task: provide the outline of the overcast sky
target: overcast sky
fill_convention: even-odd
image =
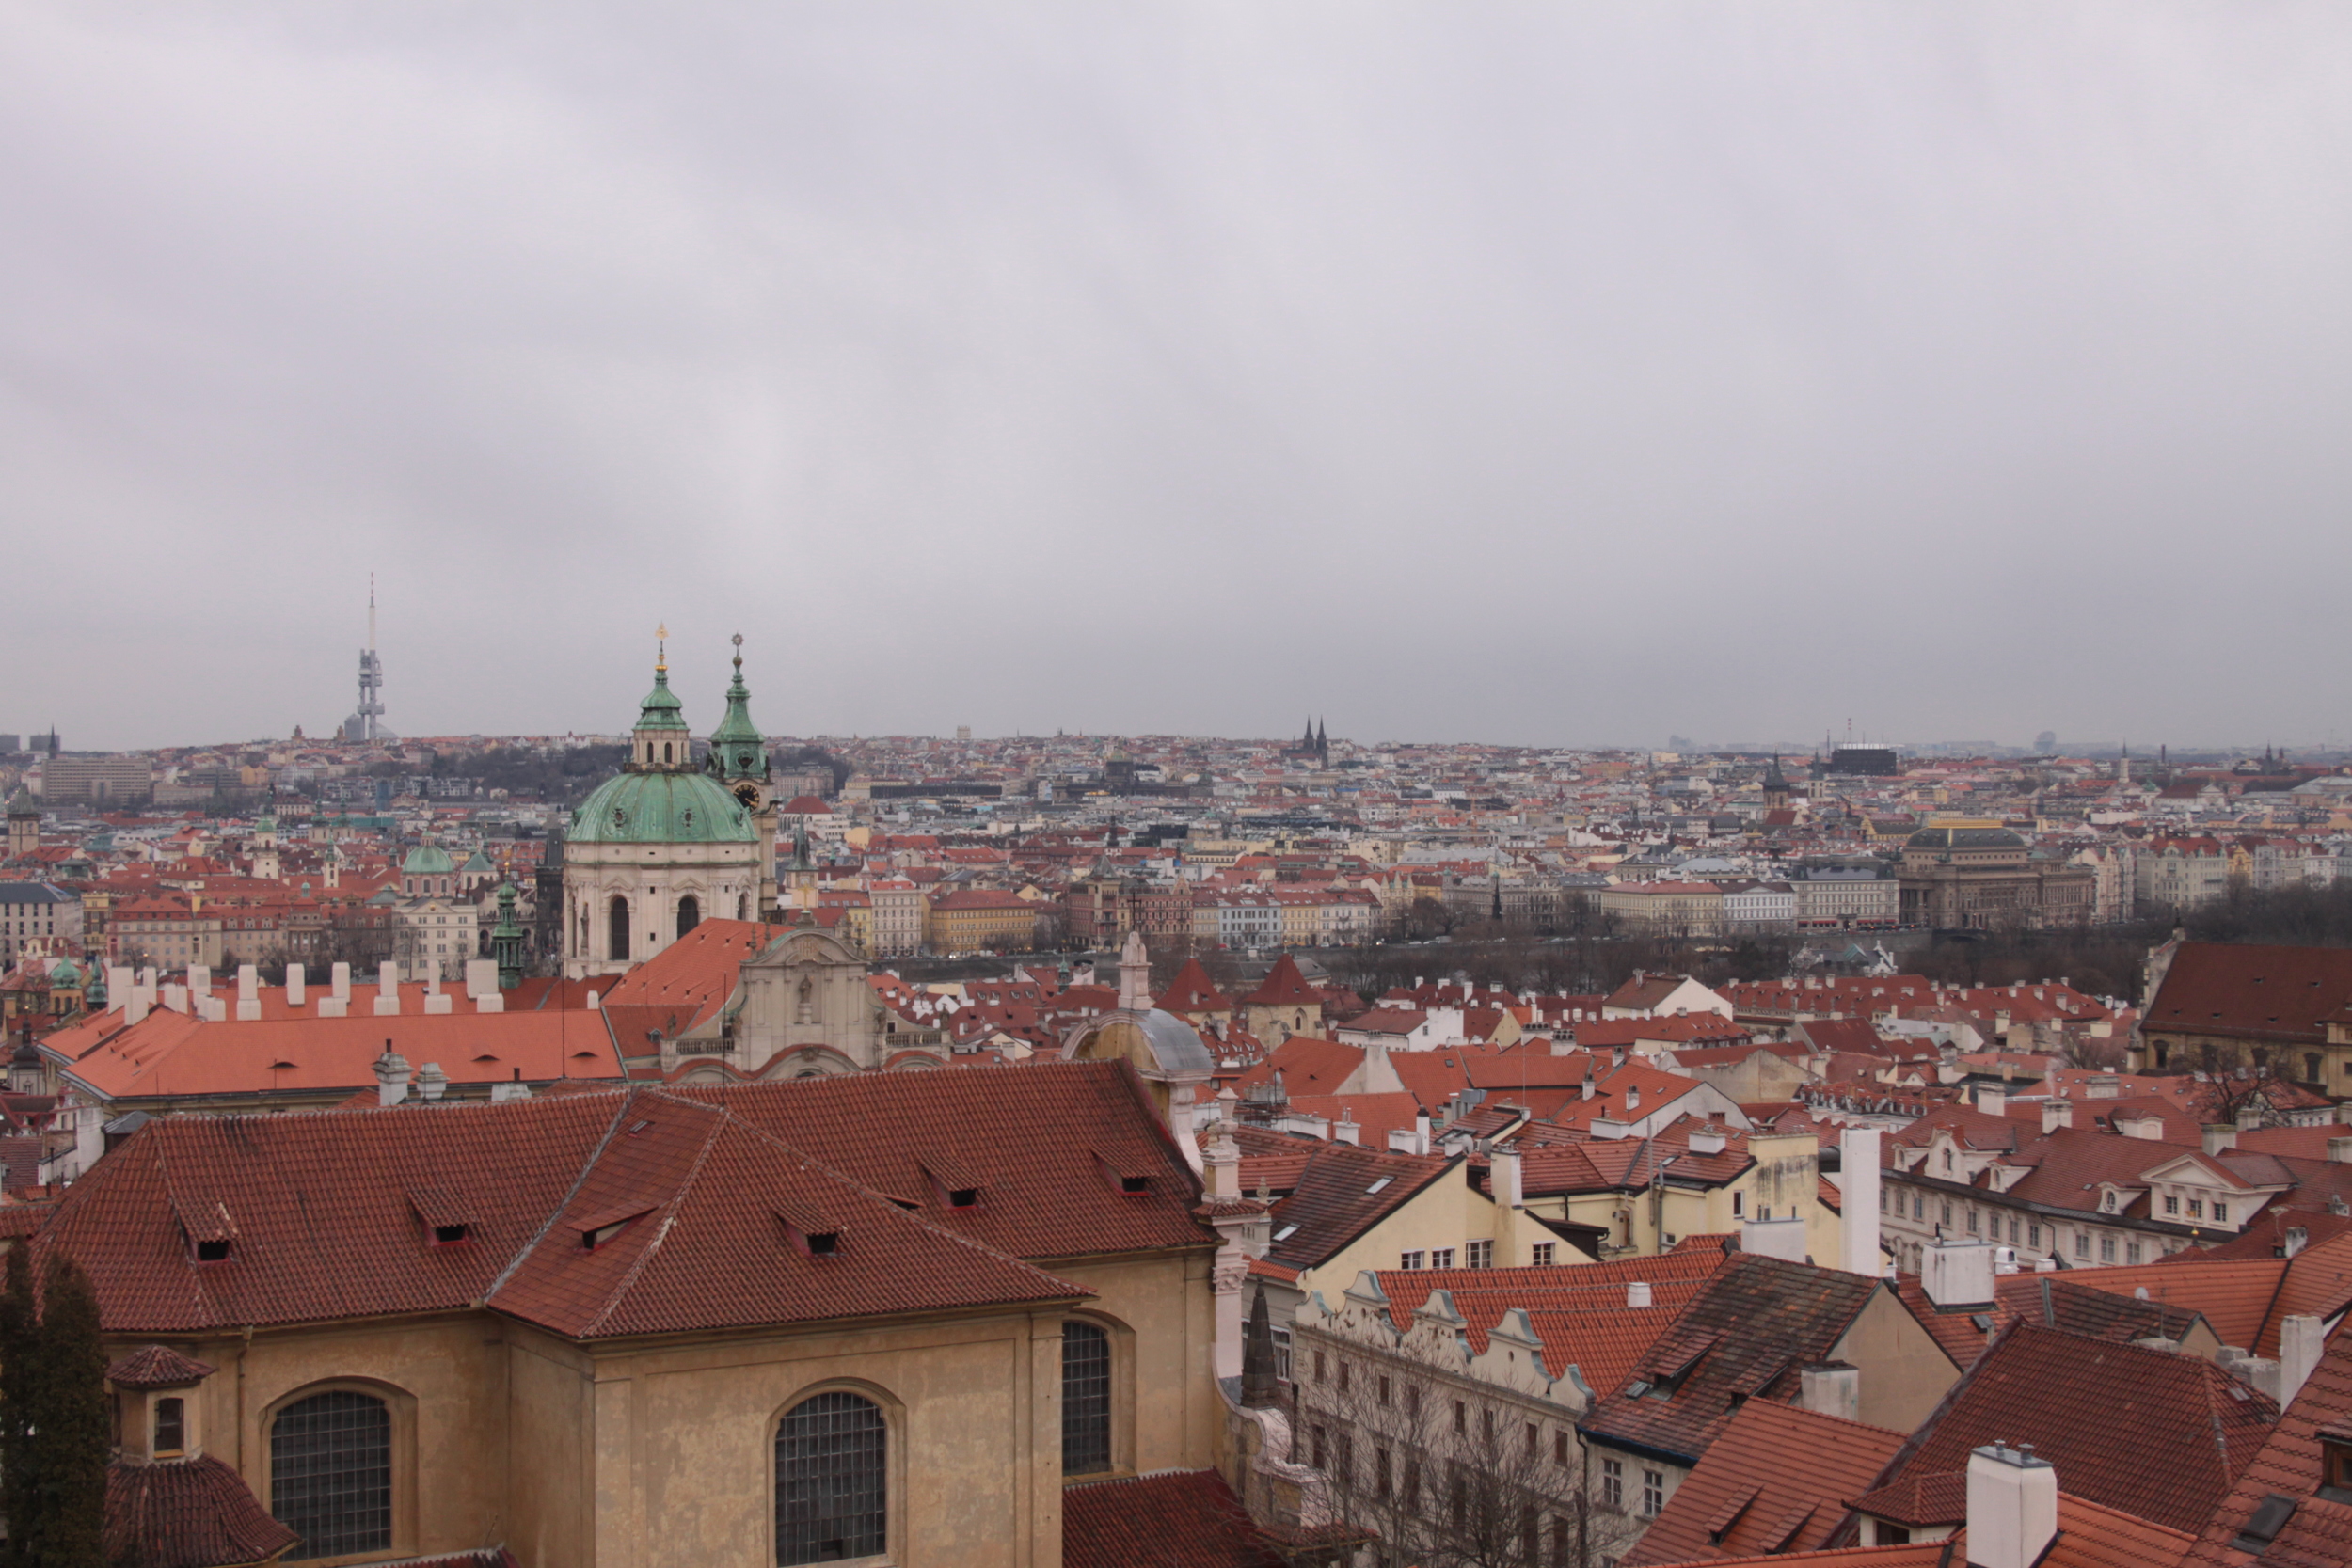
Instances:
[[[756,718],[770,733],[1290,732],[1312,710],[1347,736],[1592,743],[1812,736],[1847,721],[1885,738],[2322,739],[2344,735],[2352,445],[2352,7],[2286,5],[1155,4],[122,5],[0,4],[0,488],[8,562],[0,731],[59,725],[70,747],[150,746],[326,730],[350,709],[370,570],[378,578],[389,726],[409,735],[625,728],[664,622],[690,723],[716,722],[729,634],[743,632]]]

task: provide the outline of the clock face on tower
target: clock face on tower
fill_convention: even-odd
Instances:
[[[749,810],[757,810],[760,804],[760,788],[755,783],[746,781],[737,785],[734,792],[739,800]]]

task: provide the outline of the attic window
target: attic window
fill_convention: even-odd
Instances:
[[[2352,1504],[2352,1433],[2340,1432],[2320,1433],[2321,1465],[2319,1496],[2331,1501]]]
[[[436,1244],[447,1245],[464,1242],[469,1237],[470,1227],[464,1223],[454,1223],[433,1226],[433,1238]]]
[[[839,1232],[828,1230],[809,1233],[805,1238],[806,1249],[812,1257],[827,1257],[836,1255],[839,1249]]]
[[[979,1200],[979,1190],[974,1186],[948,1189],[949,1207],[953,1209],[968,1209],[977,1207]]]
[[[2293,1516],[2298,1505],[2296,1500],[2278,1494],[2271,1494],[2265,1497],[2256,1507],[2244,1528],[2232,1544],[2233,1549],[2259,1554],[2265,1551]]]
[[[1295,1233],[1299,1228],[1299,1225],[1294,1224],[1282,1227],[1275,1233],[1273,1240],[1278,1243],[1286,1240]]]
[[[228,1260],[231,1251],[231,1239],[225,1238],[199,1239],[194,1245],[195,1258],[198,1262],[216,1262]]]
[[[626,1219],[614,1221],[582,1231],[582,1244],[585,1249],[594,1250],[614,1239],[630,1222]]]
[[[1149,1194],[1151,1187],[1151,1179],[1147,1176],[1121,1176],[1121,1194],[1133,1196]]]
[[[1382,1177],[1368,1186],[1365,1191],[1368,1195],[1379,1193],[1391,1183],[1393,1177]]]

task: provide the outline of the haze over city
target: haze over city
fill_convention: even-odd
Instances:
[[[1284,736],[1311,710],[1354,736],[1595,745],[1812,737],[1845,721],[1886,738],[2320,744],[2341,736],[2304,674],[2340,661],[2323,590],[2352,565],[2347,446],[2352,26],[2340,7],[1808,7],[1804,19],[1709,8],[361,8],[13,5],[0,14],[6,95],[0,430],[18,600],[1,633],[17,730],[59,726],[72,747],[160,746],[317,730],[346,713],[371,570],[380,586],[391,725],[406,734],[612,731],[666,620],[679,690],[715,704],[734,631],[772,728],[795,734],[1101,731]]]

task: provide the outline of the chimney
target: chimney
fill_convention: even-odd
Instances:
[[[2044,1134],[2062,1129],[2071,1129],[2073,1125],[2072,1101],[2062,1099],[2052,1098],[2043,1101],[2042,1108],[2042,1122]]]
[[[1352,1117],[1352,1112],[1343,1107],[1342,1117],[1332,1129],[1332,1138],[1336,1142],[1353,1145],[1359,1143],[1359,1127]]]
[[[422,1099],[429,1102],[437,1101],[442,1097],[448,1083],[447,1075],[437,1062],[423,1064],[416,1075],[416,1085]]]
[[[1839,1266],[1845,1272],[1876,1276],[1883,1267],[1880,1236],[1882,1212],[1880,1132],[1877,1128],[1852,1127],[1840,1132],[1841,1251]]]
[[[186,976],[189,990],[192,995],[209,996],[213,989],[213,977],[211,966],[206,965],[190,965]]]
[[[2239,1109],[2235,1116],[2235,1124],[2240,1132],[2257,1130],[2262,1126],[2262,1111],[2258,1108],[2248,1107]]]
[[[2099,1074],[2087,1080],[2085,1085],[2085,1098],[2094,1100],[2121,1098],[2120,1081],[2112,1074]]]
[[[2115,1120],[2116,1130],[2126,1137],[2149,1141],[2162,1141],[2164,1124],[2162,1117],[2154,1115],[2143,1115],[2138,1117],[2120,1117]]]
[[[1626,1288],[1626,1306],[1629,1308],[1645,1308],[1653,1306],[1651,1283],[1637,1281],[1629,1283]]]
[[[351,967],[349,963],[340,961],[333,964],[330,971],[330,995],[336,1000],[347,1003],[350,997],[351,986]]]
[[[1582,1082],[1581,1098],[1588,1101],[1593,1098],[1596,1092],[1596,1084],[1590,1060],[1588,1059],[1585,1074]]]
[[[239,965],[235,1014],[239,1021],[258,1021],[262,1016],[257,966],[248,963]]]
[[[2321,1321],[2317,1316],[2288,1315],[2281,1320],[2278,1358],[2280,1369],[2280,1402],[2282,1406],[2292,1402],[2302,1386],[2315,1369],[2325,1350],[2326,1338]]]
[[[373,1069],[379,1086],[379,1106],[392,1106],[403,1102],[406,1098],[410,1074],[407,1061],[391,1050],[391,1041],[387,1039],[385,1053],[376,1059]]]
[[[1990,1243],[1941,1239],[1929,1243],[1923,1250],[1921,1285],[1931,1304],[1940,1310],[1988,1309],[1996,1298],[1994,1249]]]
[[[2309,1234],[2307,1227],[2299,1226],[2286,1227],[2282,1240],[2280,1255],[2290,1259],[2299,1254],[2308,1243]]]
[[[2332,1137],[2327,1140],[2327,1159],[2331,1163],[2352,1163],[2352,1137]]]
[[[297,961],[290,961],[286,967],[286,994],[287,1004],[291,1008],[306,1006],[307,994],[307,976],[304,965]]]
[[[1859,1420],[1859,1369],[1846,1362],[1833,1361],[1801,1369],[1798,1405],[1812,1412],[1850,1420]]]
[[[1522,1202],[1522,1171],[1520,1155],[1517,1149],[1496,1148],[1490,1154],[1489,1194],[1498,1209],[1518,1208]]]
[[[1727,1132],[1725,1129],[1710,1121],[1692,1131],[1688,1136],[1687,1146],[1693,1154],[1710,1155],[1722,1153],[1727,1146]]]
[[[2005,1086],[1984,1085],[1979,1086],[1976,1092],[1976,1107],[1979,1113],[1997,1117],[2006,1115],[2007,1101],[2007,1090]]]
[[[1966,1523],[1967,1559],[1973,1568],[2034,1568],[2058,1531],[2058,1479],[2050,1463],[2034,1457],[2029,1444],[2015,1449],[1997,1442],[1972,1451],[1966,1472]]]
[[[2209,1156],[2218,1155],[2236,1147],[2238,1131],[2233,1124],[2217,1123],[2203,1125],[2201,1129],[2202,1151]],[[2330,1140],[2332,1156],[2332,1145],[2339,1140]]]
[[[378,967],[377,994],[373,1004],[374,1016],[397,1016],[401,1009],[400,969],[396,960],[385,960]]]
[[[1741,1251],[1792,1262],[1807,1262],[1807,1226],[1801,1217],[1779,1219],[1751,1219],[1743,1222],[1740,1234]]]

